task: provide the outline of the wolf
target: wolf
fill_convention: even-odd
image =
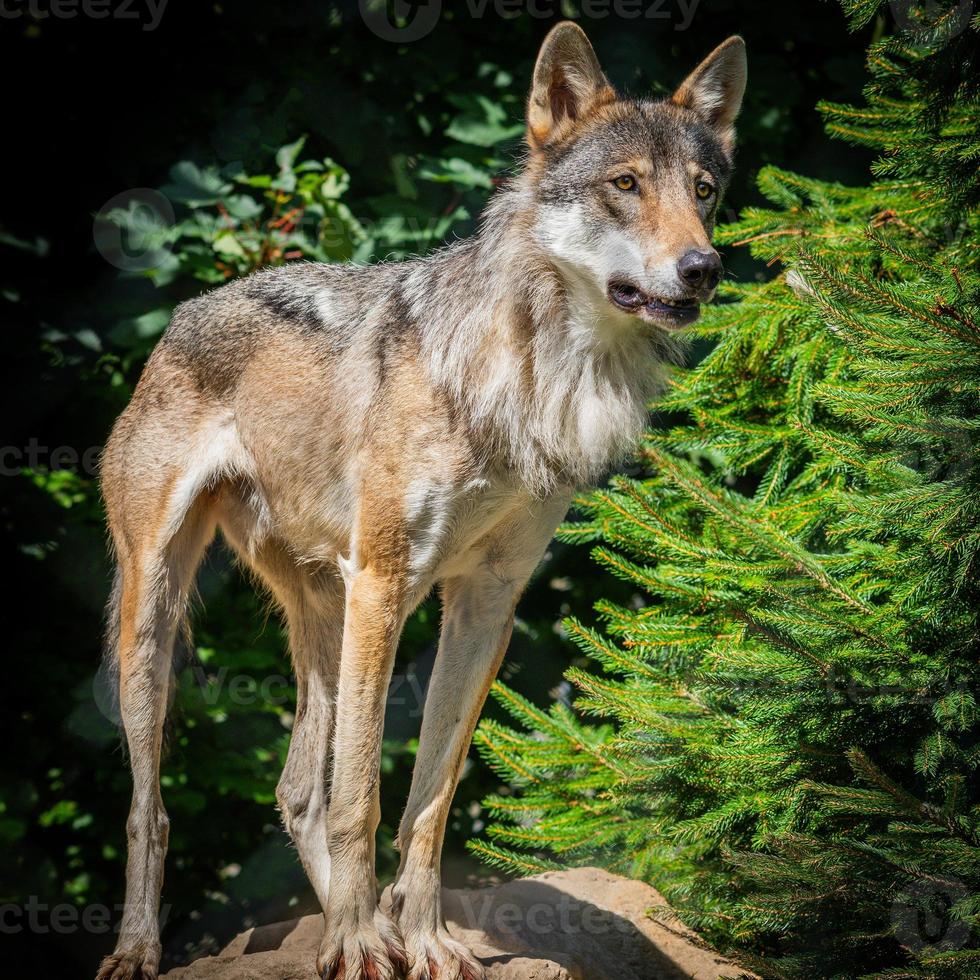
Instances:
[[[474,955],[448,934],[440,908],[440,852],[450,806],[476,721],[510,638],[516,603],[578,488],[593,484],[635,445],[647,420],[647,403],[683,350],[682,333],[713,294],[723,270],[710,236],[733,163],[734,127],[746,83],[745,46],[738,36],[721,43],[666,100],[620,98],[607,80],[582,29],[566,21],[547,34],[536,60],[526,114],[526,158],[517,173],[493,195],[474,237],[415,260],[366,266],[290,263],[223,286],[177,307],[106,447],[100,477],[117,568],[109,611],[109,644],[133,779],[124,911],[117,947],[100,966],[98,980],[155,979],[161,954],[158,917],[168,825],[158,779],[174,643],[201,556],[217,531],[278,604],[285,616],[297,685],[297,709],[288,756],[277,790],[279,809],[323,910],[324,930],[315,968],[324,980],[475,980],[485,975]],[[434,587],[440,588],[443,612],[438,652],[427,695],[411,790],[398,832],[400,863],[389,909],[379,910],[373,844],[379,819],[379,767],[385,698],[405,618]]]

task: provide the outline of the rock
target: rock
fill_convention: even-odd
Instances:
[[[443,891],[443,908],[451,934],[472,948],[487,970],[487,980],[674,980],[748,976],[745,972],[706,948],[696,935],[675,919],[665,922],[651,920],[646,910],[666,904],[658,892],[646,885],[592,867],[544,874],[482,889]],[[323,923],[319,915],[253,928],[237,936],[218,956],[199,959],[190,965],[170,971],[160,980],[317,980],[314,963]]]

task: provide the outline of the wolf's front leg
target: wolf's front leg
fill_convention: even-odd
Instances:
[[[442,636],[428,692],[409,800],[399,828],[401,864],[391,900],[408,956],[409,980],[481,980],[485,971],[467,949],[450,936],[442,917],[440,870],[441,849],[450,807],[477,720],[510,639],[517,600],[567,507],[567,497],[528,508],[498,529],[488,542],[485,560],[469,575],[445,581]]]
[[[371,565],[349,573],[335,727],[333,776],[327,822],[328,851],[331,857],[329,895],[324,913],[325,930],[316,965],[324,980],[393,980],[403,969],[404,954],[397,931],[377,909],[374,842],[380,815],[379,774],[385,699],[397,644],[405,616],[405,590],[399,578],[380,572]]]

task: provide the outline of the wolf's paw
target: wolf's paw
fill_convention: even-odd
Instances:
[[[467,948],[452,938],[444,928],[439,928],[436,932],[427,934],[417,932],[405,935],[405,944],[408,957],[408,980],[484,980],[485,974],[483,968]]]
[[[404,977],[407,963],[405,950],[396,927],[380,910],[376,910],[372,924],[352,930],[345,930],[328,926],[320,946],[317,959],[317,970],[322,980],[400,980]]]
[[[157,980],[160,955],[160,947],[146,944],[141,944],[125,950],[119,950],[104,958],[97,973],[96,980]]]

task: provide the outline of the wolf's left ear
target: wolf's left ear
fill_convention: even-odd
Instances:
[[[585,32],[573,22],[567,21],[555,26],[546,37],[538,54],[527,111],[527,140],[533,150],[565,134],[576,120],[581,119],[598,106],[615,99],[615,93],[605,77]]]
[[[746,85],[747,67],[745,44],[741,37],[733,36],[717,47],[684,81],[671,98],[672,102],[695,112],[716,131],[726,151],[731,154],[735,142],[734,122],[739,112]]]

